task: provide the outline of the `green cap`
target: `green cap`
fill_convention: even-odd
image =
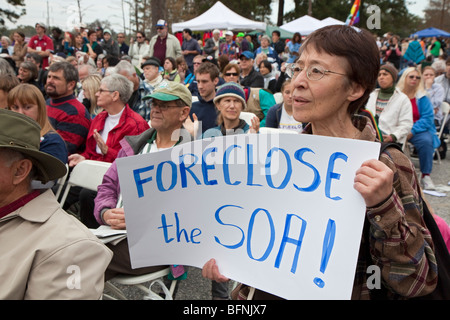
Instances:
[[[237,35],[237,37],[245,37],[245,34],[243,32],[239,32]]]
[[[188,106],[191,107],[192,103],[192,93],[188,90],[186,86],[180,83],[171,81],[163,81],[152,93],[148,95],[143,98],[145,100],[151,99],[151,98],[163,101],[174,101],[180,99]]]

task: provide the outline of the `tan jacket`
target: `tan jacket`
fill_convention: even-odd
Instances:
[[[99,299],[102,295],[104,284],[104,273],[112,257],[112,252],[101,242],[78,220],[61,209],[51,190],[48,190],[25,205],[0,220],[0,300],[9,299],[13,300],[26,299],[40,300],[55,299]]]
[[[166,57],[171,57],[175,59],[181,56],[182,56],[181,46],[180,42],[177,37],[171,34],[167,34],[166,51]],[[149,55],[153,57],[154,51],[154,46],[158,37],[158,35],[156,35],[151,38],[149,45],[150,47]],[[162,65],[165,61],[161,61]]]

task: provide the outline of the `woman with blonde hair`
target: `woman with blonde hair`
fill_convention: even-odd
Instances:
[[[436,128],[434,122],[434,108],[424,88],[423,82],[421,80],[421,73],[417,68],[411,67],[404,71],[396,87],[409,97],[412,105],[413,117],[413,125],[411,130],[406,139],[413,144],[418,154],[420,165],[420,169],[422,173],[421,181],[424,189],[433,190],[435,187],[430,177],[430,174],[432,170],[434,150],[439,147],[440,142],[436,134]]]
[[[98,107],[96,94],[100,88],[100,84],[102,79],[100,75],[95,74],[89,76],[83,80],[82,86],[84,93],[83,105],[86,107],[90,114],[92,119],[102,111],[104,108]]]
[[[48,119],[45,99],[44,98],[41,92],[36,86],[29,84],[20,84],[11,90],[8,94],[8,109],[25,115],[36,121],[41,127],[41,136],[40,151],[45,152],[59,159],[64,163],[67,163],[68,153],[65,142],[52,126]]]

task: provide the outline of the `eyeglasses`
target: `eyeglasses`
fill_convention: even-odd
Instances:
[[[155,29],[159,30],[163,30],[165,28],[163,27],[158,27]]]
[[[137,36],[138,39],[144,38],[141,36]]]
[[[104,92],[111,92],[109,93],[116,92],[114,90],[110,90],[102,89],[101,88],[97,91],[101,94]]]
[[[179,106],[175,105],[169,105],[161,103],[152,102],[150,106],[151,108],[152,109],[156,107],[161,111],[166,111],[170,108],[174,108]]]
[[[240,74],[236,73],[225,73],[225,76],[237,76]]]
[[[327,70],[323,67],[319,65],[310,65],[306,70],[306,75],[309,80],[313,81],[317,81],[322,79],[326,73],[331,73],[346,76],[346,74],[336,72],[329,70]],[[286,74],[292,79],[302,72],[304,68],[294,64],[292,64],[287,66],[286,70]]]
[[[414,79],[414,78],[418,80],[422,79],[421,78],[420,76],[416,76],[412,75],[407,77],[410,79]]]

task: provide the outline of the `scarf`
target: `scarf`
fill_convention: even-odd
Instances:
[[[237,131],[235,130],[241,129],[243,130],[247,124],[245,120],[240,119],[239,123],[236,127],[232,129],[234,131],[232,131],[233,133]],[[220,129],[223,136],[227,135],[227,130],[224,125],[220,125]],[[228,130],[230,130],[229,128]]]

